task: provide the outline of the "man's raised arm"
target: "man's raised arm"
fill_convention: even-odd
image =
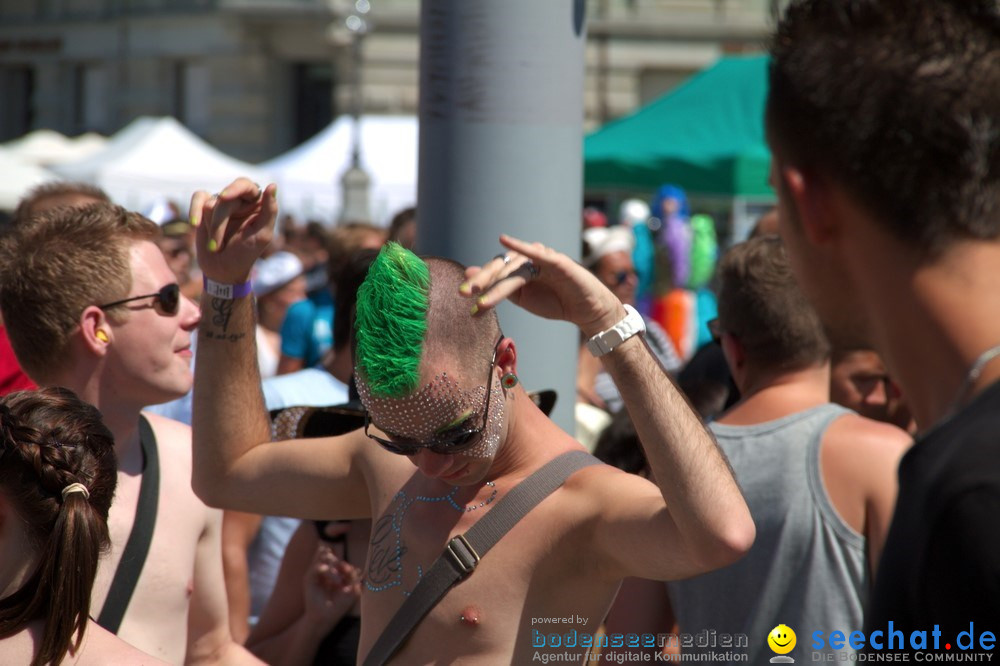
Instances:
[[[646,557],[639,542],[629,556],[635,567],[628,575],[665,579],[688,575],[730,564],[748,550],[754,539],[755,527],[738,485],[712,436],[639,336],[626,339],[601,357],[622,395],[669,513],[663,520],[664,532],[672,532],[681,542],[668,545],[680,558]],[[480,268],[470,268],[461,293],[476,297],[476,308],[487,309],[505,298],[542,317],[566,320],[578,326],[587,339],[613,327],[627,315],[623,305],[595,276],[568,257],[546,247],[503,236],[500,241],[511,250],[505,263],[495,259]],[[643,530],[641,525],[625,526],[621,541],[626,543]],[[664,538],[664,534],[651,535],[647,524],[645,538]]]
[[[275,185],[262,190],[248,179],[239,179],[215,196],[199,190],[192,196],[191,222],[197,226],[196,244],[198,261],[207,282],[202,297],[202,318],[198,335],[193,407],[193,489],[206,504],[230,508],[243,504],[243,496],[252,489],[229,483],[235,464],[254,447],[270,441],[270,426],[260,387],[261,381],[256,361],[254,304],[249,282],[254,262],[270,242],[277,209]]]
[[[371,448],[365,435],[355,432],[335,438],[316,438],[270,445],[270,424],[262,394],[256,355],[254,306],[249,281],[254,263],[271,241],[277,206],[274,184],[263,190],[247,179],[237,179],[217,196],[198,191],[192,199],[192,217],[197,226],[198,260],[206,279],[195,371],[193,426],[193,489],[206,504],[237,511],[318,519],[367,517],[370,509],[364,465],[358,463]]]

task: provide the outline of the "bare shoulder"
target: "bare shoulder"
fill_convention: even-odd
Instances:
[[[83,643],[71,663],[81,666],[156,666],[168,664],[139,650],[91,621],[88,624]]]
[[[562,487],[564,497],[578,506],[595,520],[600,521],[614,519],[626,512],[631,513],[635,511],[641,506],[636,500],[651,500],[654,509],[663,506],[662,496],[656,485],[643,477],[625,472],[613,466],[601,463],[581,469],[568,478]]]
[[[162,481],[161,485],[166,490],[174,487],[190,489],[192,466],[192,438],[191,427],[183,423],[159,415],[143,412],[143,416],[148,420],[155,436]],[[194,492],[190,490],[193,497]]]
[[[169,664],[139,650],[106,630],[93,621],[88,621],[81,645],[75,650],[71,649],[61,663],[74,666],[159,666]],[[43,629],[42,621],[35,621],[27,628],[0,640],[0,658],[6,664],[29,663],[41,641]]]
[[[158,450],[169,454],[173,460],[175,456],[182,456],[190,468],[192,438],[190,425],[156,414],[143,411],[142,415],[148,420],[156,437]]]
[[[913,442],[909,434],[896,426],[850,413],[839,418],[831,424],[823,441],[823,453],[824,459],[836,460],[839,464],[849,468],[861,470],[875,466],[883,467],[887,466],[896,467],[900,458]]]
[[[566,479],[564,486],[567,490],[584,493],[595,493],[607,490],[609,486],[613,486],[623,478],[633,476],[613,466],[601,462],[587,466],[575,472]]]
[[[221,511],[207,506],[194,492],[192,485],[192,450],[191,427],[185,424],[159,415],[142,412],[150,424],[155,435],[160,469],[160,484],[161,506],[165,497],[170,498],[167,504],[174,510],[184,507],[190,517],[194,515],[203,515],[206,524],[221,522]]]

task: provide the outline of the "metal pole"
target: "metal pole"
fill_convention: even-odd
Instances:
[[[585,40],[584,0],[423,0],[421,13],[420,140],[417,249],[423,253],[450,257],[465,264],[480,263],[502,250],[496,238],[502,232],[543,243],[575,257],[579,256],[582,190],[583,59]],[[555,388],[559,397],[553,420],[572,434],[578,332],[568,324],[543,320],[508,304],[499,309],[504,331],[518,343],[518,368],[523,385],[530,389]]]

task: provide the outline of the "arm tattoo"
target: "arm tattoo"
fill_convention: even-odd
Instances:
[[[226,340],[230,342],[235,342],[242,339],[246,336],[246,332],[234,332],[230,333],[228,329],[235,301],[228,299],[212,298],[210,302],[211,316],[203,321],[203,334],[208,339]],[[204,324],[209,323],[216,329],[210,328]]]
[[[223,333],[227,332],[228,327],[234,305],[234,301],[229,299],[211,298],[212,319],[212,323],[217,326],[221,327]]]

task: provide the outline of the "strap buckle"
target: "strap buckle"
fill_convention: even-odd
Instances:
[[[445,551],[450,557],[453,563],[459,571],[462,577],[468,576],[475,568],[481,558],[466,538],[464,534],[460,534],[449,541]]]

